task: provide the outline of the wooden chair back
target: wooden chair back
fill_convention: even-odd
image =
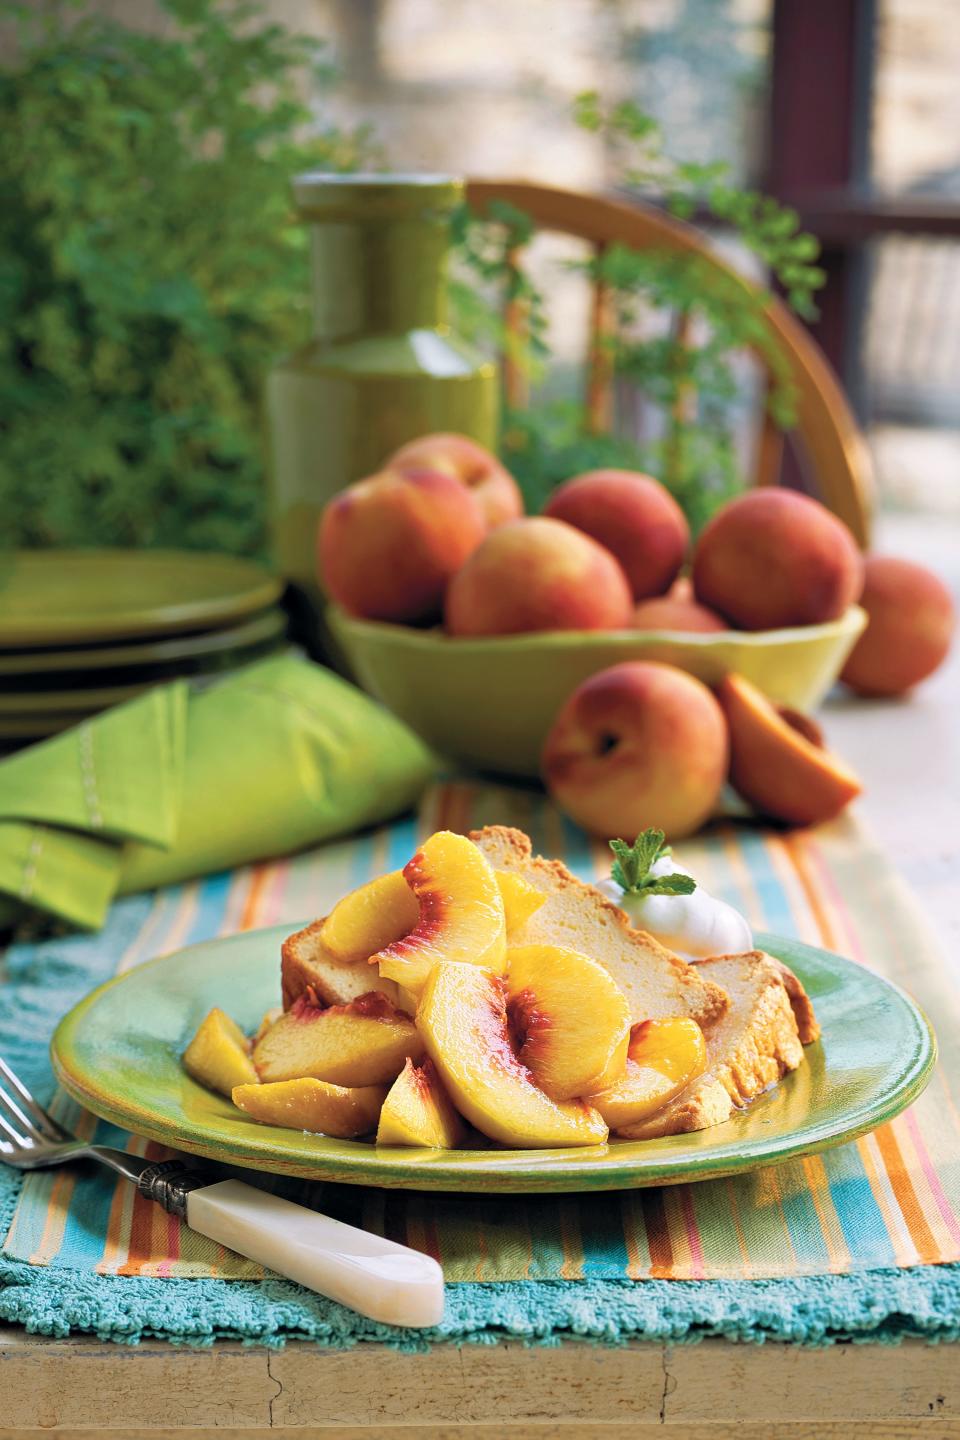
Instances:
[[[830,365],[806,329],[778,298],[768,300],[764,314],[789,366],[797,398],[797,425],[787,438],[773,423],[764,408],[755,450],[753,484],[777,484],[781,475],[784,439],[796,447],[809,488],[848,526],[862,546],[868,544],[873,491],[871,459],[865,441]],[[747,282],[715,255],[695,229],[651,207],[527,182],[471,179],[467,185],[467,199],[472,209],[482,217],[495,202],[506,202],[531,218],[537,230],[573,236],[588,243],[598,256],[615,243],[634,249],[672,250],[694,253],[746,286]],[[611,430],[614,418],[614,377],[609,342],[615,322],[611,297],[601,280],[594,282],[591,298],[584,401],[588,427],[597,434]],[[504,318],[511,345],[503,360],[506,399],[513,407],[524,408],[529,400],[526,370],[515,359],[523,339],[523,306],[508,303]],[[683,339],[691,320],[689,314],[675,316],[674,334]]]

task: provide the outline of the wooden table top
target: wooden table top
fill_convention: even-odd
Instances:
[[[0,1327],[0,1437],[108,1435],[113,1440],[190,1440],[194,1437],[313,1436],[331,1440],[406,1440],[414,1433],[436,1440],[590,1440],[668,1434],[675,1440],[903,1440],[914,1436],[960,1440],[960,1356],[954,1346],[906,1342],[902,1346],[838,1345],[821,1350],[771,1343],[759,1347],[712,1339],[693,1347],[634,1343],[615,1349],[571,1341],[556,1349],[526,1348],[513,1341],[494,1346],[441,1346],[426,1354],[407,1355],[370,1345],[332,1352],[297,1342],[278,1352],[229,1344],[193,1352],[153,1341],[131,1349],[86,1338],[57,1341]],[[950,964],[960,956],[960,909],[956,902],[960,852],[960,646],[947,666],[906,702],[830,701],[823,715],[828,740],[861,774],[867,786],[860,810],[924,905]],[[895,518],[885,522],[878,545],[930,564],[960,592],[960,532],[955,524]]]

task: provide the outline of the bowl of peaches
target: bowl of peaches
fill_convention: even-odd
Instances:
[[[576,687],[596,673],[623,662],[649,659],[677,667],[711,686],[735,672],[777,704],[805,712],[815,706],[836,678],[866,622],[857,602],[863,582],[863,560],[848,529],[817,501],[785,490],[761,489],[732,500],[706,526],[694,544],[680,506],[656,479],[627,470],[601,470],[574,477],[554,491],[542,515],[525,516],[518,486],[497,459],[467,437],[440,434],[404,445],[377,473],[334,496],[323,512],[318,539],[320,580],[329,600],[328,623],[358,681],[445,756],[475,768],[528,777],[539,775],[543,743],[555,716]]]

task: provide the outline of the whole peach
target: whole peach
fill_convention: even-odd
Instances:
[[[700,535],[693,557],[693,580],[697,600],[718,612],[735,625],[749,631],[820,623],[839,617],[859,596],[863,581],[863,560],[847,527],[816,500],[784,489],[761,488],[732,500],[709,522]]]
[[[630,588],[616,559],[594,540],[559,520],[539,517],[511,521],[491,532],[449,584],[444,614],[448,631],[457,636],[509,634],[530,631],[620,629],[629,627],[631,608]]]
[[[453,476],[472,490],[480,504],[489,529],[522,516],[524,512],[523,499],[514,479],[497,458],[477,442],[462,434],[439,432],[409,442],[393,453],[383,468],[403,472],[409,469],[438,471]]]
[[[634,607],[633,620],[634,627],[641,630],[662,630],[680,632],[716,633],[725,631],[729,628],[725,621],[715,612],[691,599],[675,599],[668,595],[643,601]]]
[[[654,825],[673,838],[693,833],[712,813],[727,773],[728,730],[720,707],[708,688],[688,673],[663,663],[638,661],[619,664],[596,674],[578,687],[558,714],[545,743],[542,759],[543,778],[555,802],[585,829],[602,837],[632,839],[642,830]]]
[[[321,583],[331,597],[352,614],[367,618],[403,623],[419,622],[437,618],[441,612],[444,592],[451,577],[484,539],[487,528],[481,508],[474,495],[453,476],[432,471],[410,471],[404,474],[382,473],[360,481],[333,497],[322,514],[317,543]]]
[[[608,469],[588,472],[563,484],[553,494],[544,510],[547,515],[570,523],[603,544],[621,563],[636,600],[665,593],[676,578],[689,546],[689,529],[684,514],[669,492],[654,478],[627,470]]]
[[[873,555],[866,558],[864,587],[860,602],[869,614],[869,624],[855,646],[841,673],[841,679],[854,690],[867,695],[897,695],[905,692],[932,673],[947,656],[955,626],[955,611],[949,591],[936,575],[918,564],[896,557]]]

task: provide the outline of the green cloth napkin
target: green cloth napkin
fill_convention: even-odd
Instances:
[[[433,772],[432,755],[402,723],[354,687],[327,670],[289,655],[256,663],[208,689],[192,690],[184,680],[168,684],[0,762],[0,892],[15,908],[39,910],[84,927],[99,928],[114,897],[291,852],[392,817],[413,805]]]

